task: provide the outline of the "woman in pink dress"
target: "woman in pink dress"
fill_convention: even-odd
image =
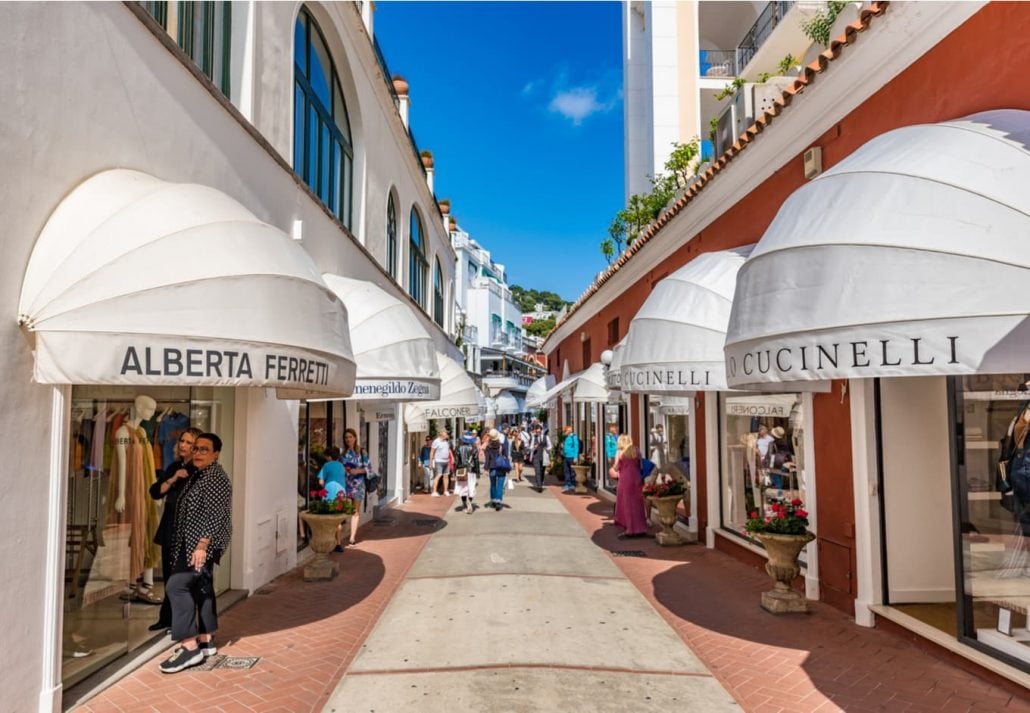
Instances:
[[[614,520],[615,524],[624,530],[618,538],[639,537],[646,536],[648,529],[644,498],[642,494],[641,461],[640,450],[634,445],[631,436],[623,434],[618,437],[618,450],[610,472],[611,477],[618,480]]]

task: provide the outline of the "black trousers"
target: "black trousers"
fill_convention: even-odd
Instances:
[[[171,639],[177,641],[195,637],[199,634],[213,634],[217,629],[217,610],[214,590],[212,565],[208,564],[202,571],[177,572],[171,575],[166,585],[166,595],[170,602],[171,612]]]
[[[545,469],[543,465],[542,459],[535,459],[532,463],[534,470],[535,485],[538,489],[542,489],[545,475]]]
[[[165,542],[161,544],[162,578],[164,585],[164,597],[160,609],[158,623],[166,626],[170,626],[172,621],[172,612],[170,599],[168,593],[168,588],[172,570],[171,563],[171,559],[173,552],[173,544]]]

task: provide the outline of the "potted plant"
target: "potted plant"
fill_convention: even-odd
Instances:
[[[575,485],[574,492],[577,494],[587,494],[588,490],[586,486],[592,467],[592,461],[587,455],[580,455],[575,460],[572,466],[573,471],[575,475]]]
[[[432,169],[434,165],[434,161],[432,152],[428,150],[422,150],[420,153],[420,157],[424,168],[428,169]]]
[[[801,499],[770,501],[765,514],[752,510],[744,528],[749,536],[761,542],[768,554],[768,560],[765,569],[775,583],[774,588],[762,594],[762,607],[772,613],[808,612],[808,603],[804,596],[791,588],[791,584],[800,572],[798,557],[802,548],[816,536],[808,530],[808,514]]]
[[[451,200],[448,198],[444,198],[439,201],[438,204],[440,211],[442,215],[446,215],[450,212],[451,204]]]
[[[393,75],[392,79],[392,83],[395,91],[398,96],[404,96],[408,95],[409,89],[409,83],[403,76],[398,74],[399,75]]]
[[[355,503],[341,492],[333,499],[326,500],[327,490],[311,490],[308,510],[301,513],[301,517],[311,530],[309,545],[315,556],[304,568],[304,581],[330,580],[335,577],[339,570],[338,564],[327,557],[336,545],[336,529],[349,519],[356,511]]]
[[[681,474],[670,469],[654,473],[645,479],[642,490],[645,500],[649,503],[648,512],[653,505],[658,511],[658,519],[662,529],[655,537],[657,543],[661,546],[673,546],[685,544],[686,540],[678,533],[674,529],[677,519],[677,507],[687,492],[687,483]]]

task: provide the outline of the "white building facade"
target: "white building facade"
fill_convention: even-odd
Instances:
[[[157,610],[136,600],[135,574],[160,592],[160,568],[149,556],[142,572],[129,560],[136,555],[119,500],[118,434],[126,422],[146,436],[143,461],[157,468],[171,460],[177,435],[186,425],[220,433],[224,442],[221,460],[234,481],[233,542],[218,571],[217,588],[251,593],[307,556],[297,515],[326,446],[342,444],[343,428],[354,428],[386,485],[361,508],[363,520],[407,493],[405,437],[400,400],[290,400],[282,389],[296,386],[310,395],[323,372],[291,360],[231,369],[223,341],[203,342],[207,312],[180,311],[176,294],[153,306],[166,274],[199,270],[211,292],[210,317],[246,326],[249,313],[292,311],[295,317],[280,326],[303,344],[305,325],[320,325],[346,345],[346,306],[323,286],[322,274],[366,281],[410,313],[441,355],[456,355],[452,300],[456,261],[425,169],[406,128],[406,102],[393,85],[372,37],[372,3],[17,3],[0,7],[0,95],[6,97],[0,147],[7,168],[0,177],[0,206],[6,218],[0,301],[5,307],[0,346],[1,422],[11,444],[33,444],[9,451],[0,512],[12,533],[0,546],[12,576],[3,587],[4,601],[19,603],[0,614],[8,639],[33,645],[6,647],[0,658],[6,711],[55,711],[67,704],[66,691],[124,655],[152,643]],[[122,276],[90,290],[125,290],[132,309],[118,318],[158,327],[168,341],[184,334],[181,353],[166,345],[163,364],[147,350],[112,367],[110,379],[55,375],[74,349],[48,351],[34,313],[24,312],[28,295],[47,308],[74,303],[89,275],[57,294],[94,257],[87,253],[45,255],[48,237],[88,226],[97,223],[81,244],[112,234],[127,244],[100,246],[113,254],[102,274]],[[275,304],[275,291],[233,290],[253,277],[242,266],[300,270],[321,303]],[[174,231],[144,258],[139,245],[147,234],[212,212],[232,228],[202,225],[212,243],[176,242]],[[100,305],[95,311],[90,344],[112,344],[104,332],[113,318]],[[326,369],[350,390],[355,373],[343,355]],[[30,291],[37,265],[54,273],[41,292]],[[168,196],[160,211],[147,207],[150,194]],[[94,363],[82,362],[95,372],[107,369],[98,350]],[[219,261],[222,240],[237,260]],[[187,303],[198,287],[184,286],[180,294]],[[47,42],[26,42],[45,28]],[[94,200],[83,208],[80,197],[92,191]],[[329,376],[319,396],[331,396]],[[126,230],[104,233],[121,220]],[[152,527],[156,511],[143,516]]]

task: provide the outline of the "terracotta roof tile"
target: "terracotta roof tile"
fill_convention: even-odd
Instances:
[[[854,42],[858,34],[867,30],[873,17],[878,17],[886,11],[889,1],[874,2],[867,8],[861,11],[859,19],[848,24],[840,36],[832,40],[828,48],[817,56],[815,60],[803,68],[799,77],[783,91],[781,97],[774,99],[773,105],[737,138],[733,145],[711,164],[671,207],[665,212],[604,271],[590,284],[555,327],[559,326],[573,314],[649,241],[676,215],[688,205],[719,172],[762,131],[772,125],[774,119],[790,106],[794,97],[815,81],[816,77],[826,71],[830,63],[839,57],[842,47]]]

